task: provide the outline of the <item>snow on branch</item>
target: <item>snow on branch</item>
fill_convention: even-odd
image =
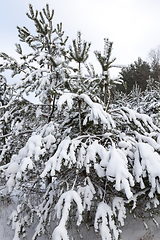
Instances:
[[[160,195],[160,182],[159,184],[160,174],[159,170],[160,168],[160,156],[156,151],[155,153],[154,148],[147,143],[140,142],[138,143],[137,144],[137,148],[135,154],[134,170],[134,174],[136,179],[136,181],[141,183],[141,188],[144,188],[145,186],[143,182],[142,178],[146,177],[146,173],[147,174],[149,175],[149,181],[151,185],[151,190],[149,195],[152,199],[156,190]],[[158,176],[158,180],[157,178]]]
[[[102,105],[98,103],[94,103],[90,98],[88,95],[84,94],[79,95],[72,93],[66,92],[58,99],[57,104],[58,110],[61,110],[62,106],[66,101],[69,110],[72,108],[73,104],[73,98],[76,98],[83,99],[91,109],[90,115],[87,114],[85,121],[84,119],[84,125],[87,120],[88,116],[89,116],[89,120],[94,122],[94,124],[98,124],[98,120],[100,120],[102,124],[106,124],[108,126],[108,130],[109,129],[115,128],[115,123],[112,118],[110,114],[103,110],[103,109]]]
[[[73,102],[73,98],[77,97],[79,95],[72,93],[66,92],[58,99],[57,104],[58,110],[61,110],[62,108],[62,104],[63,106],[66,101],[69,110],[72,109]]]
[[[22,173],[26,171],[27,169],[32,170],[33,168],[33,161],[28,157],[24,158],[23,158],[17,173],[16,176],[17,179],[21,179],[21,177]]]
[[[19,155],[21,159],[25,157],[30,157],[34,155],[36,161],[39,160],[39,156],[43,154],[44,149],[41,149],[42,145],[42,137],[39,135],[33,134],[29,139],[24,148],[23,148],[19,151]]]
[[[104,202],[100,202],[98,206],[95,218],[94,227],[96,232],[100,232],[100,233],[102,240],[112,240],[112,233],[114,238],[116,240],[120,239],[119,238],[120,230],[118,229],[117,228],[115,223],[113,219],[113,212],[110,206]]]
[[[7,108],[9,105],[8,104],[6,105],[0,106],[0,110]]]
[[[72,190],[71,190],[62,194],[57,203],[55,207],[55,209],[57,213],[57,218],[60,219],[60,223],[59,224],[54,230],[52,236],[52,240],[57,240],[62,239],[66,240],[69,239],[66,228],[65,226],[69,217],[69,213],[71,208],[71,203],[74,201],[76,203],[77,207],[77,217],[78,215],[77,225],[78,227],[81,223],[82,219],[83,207],[81,201],[82,203],[82,201],[79,195],[76,191]]]
[[[15,89],[18,89],[26,85],[27,84],[31,83],[32,85],[34,82],[34,86],[37,86],[37,81],[34,80],[36,79],[36,80],[41,78],[43,79],[40,81],[42,82],[40,83],[45,82],[45,84],[50,83],[47,80],[47,78],[42,78],[42,75],[43,77],[43,73],[49,73],[49,70],[47,69],[41,69],[43,68],[40,69],[32,70],[32,72],[28,74],[28,75],[25,79],[18,81],[15,87]],[[42,84],[44,85],[44,83]]]
[[[17,211],[14,210],[11,215],[10,214],[9,220],[12,221],[12,229],[16,231],[15,232],[13,240],[20,240],[20,235],[22,224],[21,225],[20,221],[16,221],[17,217]]]
[[[60,219],[61,219],[60,222],[61,223],[65,226],[65,225],[67,221],[69,216],[69,212],[71,207],[71,202],[74,201],[77,205],[78,212],[77,213],[78,217],[77,224],[79,226],[82,220],[82,214],[83,210],[82,201],[79,195],[76,191],[72,190],[71,190],[62,194],[57,203],[55,207],[55,209],[57,212],[57,218]]]
[[[69,240],[69,237],[66,229],[65,226],[64,226],[61,224],[59,224],[54,230],[52,234],[52,240]]]
[[[48,172],[52,171],[51,172],[51,176],[53,176],[55,175],[55,171],[57,171],[59,172],[61,168],[63,160],[64,160],[64,165],[70,167],[74,164],[76,163],[76,158],[75,151],[80,142],[80,140],[74,139],[72,140],[68,137],[67,137],[60,143],[56,152],[46,163],[45,169],[44,170],[41,175],[42,178],[46,176]]]
[[[85,165],[87,174],[88,173],[91,166],[91,161],[92,161],[94,165],[94,169],[95,169],[99,177],[102,177],[107,176],[107,178],[111,181],[116,181],[115,185],[115,189],[118,191],[124,189],[127,197],[128,199],[132,197],[132,195],[133,195],[131,191],[130,186],[134,186],[134,181],[132,176],[129,172],[128,167],[128,161],[125,155],[121,149],[116,149],[114,145],[108,150],[106,150],[103,146],[99,144],[97,140],[96,140],[88,147],[86,156]],[[97,155],[100,157],[101,161],[97,160]]]
[[[112,118],[111,119],[111,115],[105,111],[103,109],[102,105],[98,103],[94,103],[90,98],[89,96],[85,94],[81,94],[80,97],[82,99],[91,107],[91,111],[90,115],[89,120],[94,122],[94,124],[98,124],[98,122],[99,118],[102,124],[106,124],[107,125],[109,129],[114,128],[115,128],[115,124]]]
[[[117,149],[113,146],[110,151],[110,157],[107,165],[106,174],[109,180],[113,179],[114,177],[116,181],[115,185],[115,189],[118,191],[124,189],[127,197],[129,200],[133,195],[130,188],[130,184],[133,188],[134,184],[133,176],[129,173],[128,166],[128,161],[125,155],[121,149]]]
[[[160,143],[158,141],[158,135],[157,137],[157,141],[152,138],[152,134],[148,134],[148,136],[143,135],[138,133],[139,132],[135,132],[136,138],[137,138],[139,142],[145,142],[152,146],[154,149],[159,151],[160,149]],[[155,138],[156,136],[157,135],[159,134],[155,134]]]
[[[78,194],[83,196],[83,207],[84,209],[87,208],[87,211],[90,211],[91,206],[94,194],[96,193],[95,189],[89,177],[86,177],[84,181],[84,185],[85,185],[84,187],[80,186],[78,188]]]
[[[122,226],[124,226],[124,220],[126,217],[126,209],[124,205],[125,202],[124,202],[123,198],[117,197],[116,196],[113,200],[113,204],[112,202],[113,208],[113,212],[114,214],[117,218],[121,225]]]
[[[20,180],[22,176],[22,174],[26,172],[28,170],[32,170],[34,167],[33,158],[36,162],[37,161],[39,160],[39,156],[43,154],[44,150],[43,148],[42,150],[42,137],[39,135],[32,135],[29,139],[25,146],[20,150],[18,155],[13,155],[10,163],[8,166],[8,167],[5,172],[7,179],[8,177],[7,185],[8,191],[11,192],[13,188],[16,183],[16,180]]]
[[[21,135],[29,133],[32,133],[34,131],[32,130],[25,130],[27,131],[23,131],[19,132],[21,131],[17,132],[17,135]],[[14,134],[14,132],[10,132],[12,133],[9,133],[5,135],[1,135],[0,138],[1,140],[1,138],[5,138],[10,136]]]
[[[66,166],[69,168],[75,164],[76,168],[84,166],[86,168],[86,172],[89,173],[92,163],[97,174],[100,178],[106,176],[107,176],[108,180],[112,182],[115,181],[115,189],[118,191],[124,190],[128,199],[132,197],[132,193],[130,187],[130,186],[134,186],[134,181],[132,176],[129,172],[128,167],[128,161],[123,151],[123,150],[115,148],[114,144],[109,150],[105,149],[102,145],[98,143],[98,140],[93,141],[88,147],[81,145],[81,139],[74,139],[72,140],[68,137],[62,141],[59,145],[57,150],[53,156],[46,162],[45,168],[41,175],[42,178],[46,177],[46,176],[50,171],[51,177],[55,175],[56,171],[60,172],[62,165]],[[79,151],[76,149],[81,146]],[[98,161],[100,157],[100,162]],[[82,161],[83,158],[83,163]]]
[[[130,120],[127,122],[132,121],[133,121],[135,125],[140,128],[144,133],[145,131],[145,130],[143,126],[144,125],[146,127],[151,131],[155,130],[156,131],[160,131],[160,129],[156,126],[153,124],[152,120],[151,116],[150,118],[147,114],[141,114],[133,110],[126,107],[122,107],[121,109],[121,111],[122,109],[121,114],[123,110],[127,116],[126,118],[126,115],[124,120]],[[123,116],[124,118],[124,113]],[[143,123],[143,125],[141,124]]]
[[[68,159],[67,152],[68,147],[71,141],[70,138],[67,138],[60,143],[56,152],[46,163],[45,169],[44,170],[41,175],[42,178],[46,176],[48,172],[52,171],[51,172],[51,176],[54,176],[55,175],[55,171],[60,171],[63,158],[64,159]]]
[[[50,149],[51,145],[52,144],[56,142],[56,140],[54,136],[50,133],[50,134],[43,138],[44,143],[45,141],[45,146],[47,150]]]
[[[101,164],[102,162],[103,167],[106,167],[109,159],[109,153],[103,146],[99,144],[97,140],[88,146],[87,151],[85,162],[86,172],[88,173],[90,172],[91,162],[92,161],[94,165],[94,167],[99,177],[104,177],[105,175],[105,169],[101,167]],[[101,162],[100,164],[98,164],[96,157],[97,157],[97,153],[101,160]]]

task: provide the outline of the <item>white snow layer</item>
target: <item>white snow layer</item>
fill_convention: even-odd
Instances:
[[[52,240],[65,240],[69,239],[66,228],[67,221],[69,216],[69,212],[71,207],[72,200],[73,201],[77,204],[77,214],[78,218],[77,223],[78,227],[81,224],[82,218],[83,207],[81,201],[79,194],[75,191],[73,189],[62,194],[57,203],[55,207],[55,209],[57,212],[57,218],[60,219],[60,223],[59,224],[54,230],[52,236]]]
[[[57,105],[59,112],[62,108],[62,104],[63,106],[66,101],[69,111],[72,107],[73,103],[73,98],[77,97],[79,95],[72,93],[67,92],[65,93],[59,98],[57,102]]]
[[[98,121],[99,119],[102,124],[106,124],[107,125],[109,129],[114,128],[115,128],[115,124],[110,114],[108,114],[105,110],[104,112],[102,105],[98,103],[94,103],[90,98],[88,95],[84,94],[79,95],[67,92],[66,92],[58,99],[57,104],[58,109],[61,110],[62,106],[66,101],[69,111],[72,107],[73,105],[73,98],[77,98],[82,99],[88,104],[91,109],[90,115],[89,116],[89,120],[94,122],[94,124],[98,124]],[[84,123],[84,125],[86,121],[85,119]],[[88,114],[86,117],[88,118]]]
[[[100,202],[98,206],[95,218],[94,227],[96,232],[100,231],[100,233],[102,240],[112,240],[112,232],[113,230],[113,235],[115,240],[118,240],[120,231],[117,228],[114,222],[112,209],[111,208],[109,205],[104,202]]]
[[[92,183],[89,177],[88,176],[85,180],[84,185],[86,186],[82,187],[83,186],[78,187],[78,194],[83,196],[83,207],[84,209],[87,208],[87,211],[90,211],[91,206],[93,197],[96,192]]]
[[[138,143],[137,144],[137,149],[135,153],[135,154],[134,173],[136,178],[136,181],[139,182],[143,181],[142,178],[145,177],[146,173],[146,171],[149,175],[149,180],[152,186],[151,191],[149,195],[151,197],[153,197],[154,192],[157,190],[158,193],[160,193],[160,188],[159,181],[156,181],[156,177],[159,177],[160,179],[160,156],[156,151],[155,153],[154,148],[147,143],[140,142]],[[144,188],[144,183],[143,186]]]
[[[22,176],[22,175],[27,169],[30,170],[34,168],[33,158],[33,156],[35,161],[38,161],[41,154],[43,154],[42,143],[42,137],[39,135],[32,135],[29,139],[25,146],[20,150],[18,155],[13,155],[13,156],[9,165],[5,172],[7,179],[8,177],[7,185],[8,191],[11,192],[16,182],[16,180],[20,180]],[[49,139],[50,141],[51,143],[51,139]]]
[[[104,177],[105,175],[107,176],[109,180],[115,180],[116,182],[115,187],[117,191],[124,189],[126,194],[127,198],[131,198],[132,197],[132,193],[130,189],[130,185],[134,187],[134,181],[132,175],[129,173],[128,168],[128,161],[125,155],[122,150],[118,149],[116,149],[113,145],[109,151],[106,150],[102,145],[98,144],[98,141],[94,141],[88,148],[87,151],[85,164],[86,168],[86,170],[89,174],[89,169],[91,165],[91,160],[94,164],[94,167],[99,177]],[[99,165],[96,159],[96,155],[97,153],[101,160]]]

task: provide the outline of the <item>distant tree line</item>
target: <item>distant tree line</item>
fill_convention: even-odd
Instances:
[[[120,85],[116,88],[119,90],[124,92],[128,94],[132,90],[135,85],[139,86],[142,91],[144,91],[145,90],[147,85],[147,81],[149,78],[153,78],[156,82],[158,81],[159,83],[160,79],[160,49],[158,46],[156,49],[152,49],[148,54],[149,62],[145,61],[144,61],[139,57],[137,61],[135,61],[126,67],[122,68],[120,74],[120,79],[123,80],[123,85]]]

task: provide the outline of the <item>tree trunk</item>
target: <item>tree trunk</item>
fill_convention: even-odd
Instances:
[[[108,112],[111,100],[111,89],[109,87],[108,92],[109,95],[108,100],[106,108],[106,112]]]
[[[78,100],[79,112],[79,125],[80,135],[82,135],[82,123],[81,110],[81,100]]]

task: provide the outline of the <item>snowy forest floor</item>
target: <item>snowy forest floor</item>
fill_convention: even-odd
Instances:
[[[122,240],[156,240],[160,239],[160,215],[154,215],[154,221],[152,217],[148,217],[148,215],[141,217],[133,217],[133,214],[129,214],[125,222],[125,226],[122,229]],[[14,199],[12,202],[2,201],[0,203],[0,231],[1,235],[0,239],[3,240],[10,240],[12,239],[14,235],[14,231],[11,230],[11,226],[8,226],[7,223],[8,222],[7,218],[11,213],[15,206]],[[97,234],[96,236],[92,228],[89,232],[85,227],[82,226],[81,230],[80,228],[80,232],[84,237],[85,235],[85,240],[99,240],[101,239]],[[79,234],[77,232],[73,227],[71,230],[70,228],[70,233],[76,237],[72,238],[70,238],[76,240],[80,240]],[[33,229],[29,229],[28,234],[28,238],[26,239],[30,240],[33,233],[34,225]],[[44,240],[48,240],[48,236],[47,238],[43,236],[37,239]]]

